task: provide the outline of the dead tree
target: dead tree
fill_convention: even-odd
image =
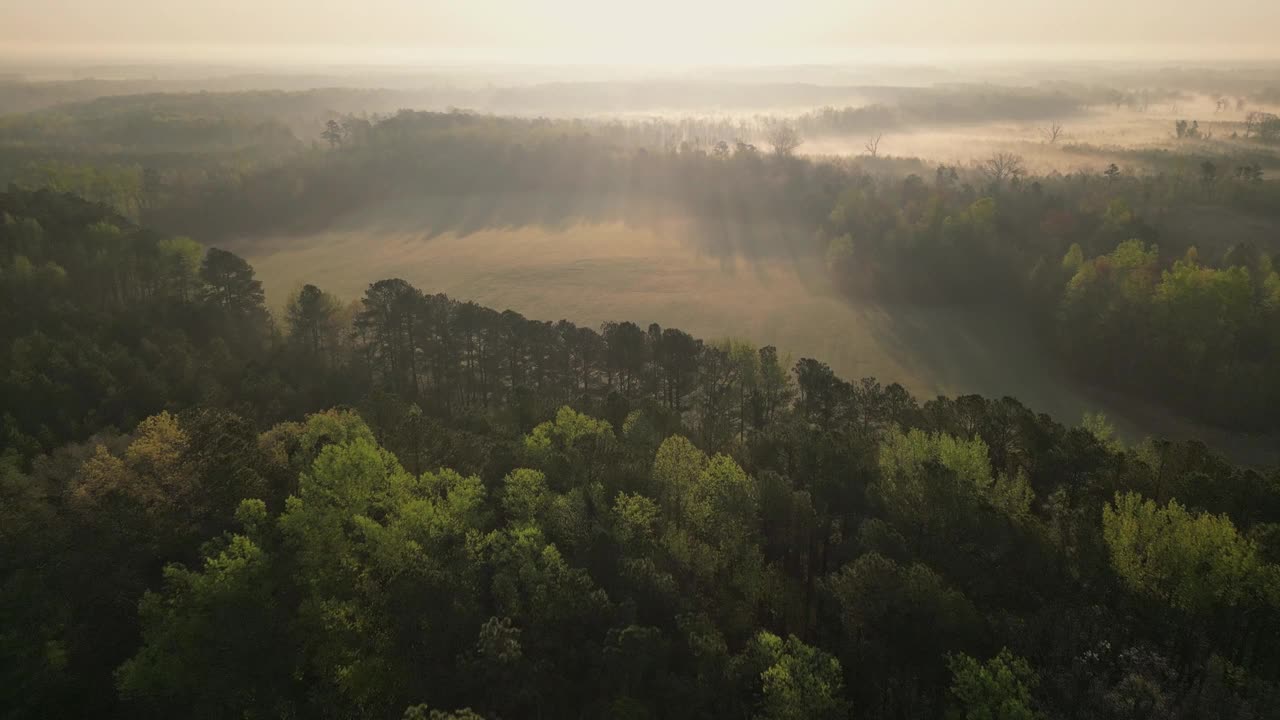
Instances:
[[[1043,128],[1041,131],[1048,143],[1053,144],[1061,137],[1064,128],[1059,122],[1052,122],[1047,128]]]
[[[1000,186],[1006,181],[1022,176],[1025,172],[1023,158],[1019,155],[1009,152],[999,152],[994,154],[981,163],[979,167],[980,171],[986,176],[993,186]]]
[[[878,156],[878,148],[882,135],[878,133],[874,138],[868,141],[864,145],[864,149],[866,150],[870,157],[875,158]]]

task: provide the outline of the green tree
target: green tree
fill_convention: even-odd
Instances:
[[[220,308],[234,318],[259,322],[265,321],[266,315],[262,285],[256,278],[252,266],[234,253],[216,248],[209,248],[200,269],[200,276],[206,287],[205,301]]]
[[[414,477],[405,472],[391,454],[364,437],[359,438],[324,447],[300,481],[298,496],[290,499],[279,521],[284,550],[290,554],[291,582],[302,591],[294,624],[299,634],[302,666],[317,679],[320,697],[349,713],[377,712],[407,705],[418,687],[416,676],[451,672],[456,655],[469,644],[480,620],[477,534],[491,525],[481,481],[445,470]],[[434,640],[428,648],[420,642],[425,631]]]
[[[760,676],[762,698],[755,717],[765,720],[837,720],[848,716],[848,704],[843,697],[843,678],[840,662],[825,652],[804,643],[794,636],[789,636],[785,642],[777,636],[767,632],[759,632],[747,651],[753,662],[765,666]]]
[[[555,487],[560,490],[576,487],[587,487],[605,480],[606,470],[616,456],[618,448],[615,434],[609,422],[584,415],[565,405],[559,409],[554,420],[539,424],[524,440],[524,448],[529,458],[546,470]]]
[[[960,592],[946,584],[939,575],[919,562],[904,566],[871,551],[824,579],[824,586],[834,599],[843,633],[842,658],[846,666],[856,672],[849,678],[858,705],[897,708],[899,713],[925,702],[932,688],[941,688],[946,670],[941,661],[946,652],[969,649],[981,635],[984,622],[971,602]]]
[[[1193,612],[1203,612],[1220,607],[1233,607],[1257,601],[1257,594],[1267,590],[1264,584],[1274,575],[1275,569],[1263,566],[1254,543],[1241,535],[1228,517],[1192,513],[1174,499],[1163,508],[1135,493],[1120,494],[1102,509],[1102,530],[1116,573],[1135,590],[1154,596],[1172,607]]]
[[[965,654],[951,655],[948,660],[954,678],[951,686],[952,706],[947,716],[960,720],[1036,720],[1043,717],[1035,708],[1031,692],[1038,682],[1037,675],[1024,660],[1004,649],[985,664]]]
[[[288,302],[285,313],[289,340],[315,361],[326,365],[336,362],[341,336],[340,316],[341,304],[338,299],[313,285],[306,284]]]
[[[185,303],[196,299],[200,285],[200,271],[203,248],[192,239],[184,237],[163,238],[159,243],[159,272],[165,295]]]
[[[539,471],[522,468],[513,471],[505,477],[502,498],[502,507],[507,516],[515,522],[533,522],[545,512],[551,499],[544,474]]]
[[[197,718],[221,718],[231,716],[254,716],[265,711],[291,713],[290,656],[282,650],[291,644],[284,632],[288,620],[279,616],[270,555],[245,535],[234,535],[218,550],[205,558],[202,569],[191,570],[176,564],[165,568],[163,591],[144,595],[140,607],[143,636],[142,647],[117,673],[121,695],[152,711],[175,712]],[[265,519],[265,509],[259,501],[257,509],[245,511]]]
[[[930,501],[927,465],[936,464],[953,475],[957,492],[981,500],[1015,518],[1024,516],[1028,511],[1034,495],[1025,476],[993,475],[986,444],[979,438],[962,440],[943,433],[929,434],[915,428],[904,433],[896,430],[890,432],[880,446],[879,459],[881,477],[875,487],[880,498],[891,515],[907,525],[917,521],[927,523]]]

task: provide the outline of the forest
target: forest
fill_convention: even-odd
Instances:
[[[0,720],[95,718],[494,720],[567,718],[817,720],[1280,719],[1280,89],[1278,63],[713,65],[677,70],[523,64],[207,66],[165,62],[13,71],[0,58]],[[1041,406],[1061,393],[1091,409],[1081,414]]]
[[[1069,428],[1008,398],[940,397],[922,403],[895,384],[837,377],[823,362],[737,341],[707,342],[675,329],[622,321],[595,328],[539,321],[422,291],[397,278],[378,281],[350,305],[307,284],[273,323],[253,268],[236,254],[138,226],[108,208],[54,191],[0,193],[5,402],[0,531],[0,666],[5,717],[522,717],[995,718],[1272,717],[1280,687],[1280,547],[1280,470],[1236,466],[1199,442],[1122,443],[1101,416]],[[1138,244],[1096,257],[1080,255],[1057,268],[1089,302],[1089,270],[1158,262]],[[1184,258],[1140,301],[1170,296],[1191,273],[1221,273],[1248,287],[1249,270],[1212,269]]]

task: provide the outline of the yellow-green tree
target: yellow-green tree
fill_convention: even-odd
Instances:
[[[1242,536],[1227,516],[1190,512],[1174,499],[1163,507],[1134,493],[1123,493],[1103,507],[1102,522],[1103,537],[1110,551],[1113,569],[1133,589],[1156,598],[1175,608],[1196,613],[1253,602],[1270,590],[1266,585],[1274,576],[1274,568],[1265,568],[1252,541]]]
[[[953,720],[1036,720],[1044,716],[1035,709],[1031,691],[1038,682],[1038,677],[1025,660],[1014,655],[1006,648],[986,663],[964,654],[953,655],[948,660],[954,678],[950,690],[953,702],[947,717]]]

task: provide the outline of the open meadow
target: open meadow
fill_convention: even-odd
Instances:
[[[992,397],[1014,396],[1034,410],[1073,425],[1087,412],[1105,411],[1126,438],[1135,440],[1147,434],[1206,438],[1241,458],[1268,458],[1272,451],[1265,442],[1212,430],[1131,401],[1088,389],[1062,376],[1013,311],[991,306],[932,306],[854,301],[835,293],[819,260],[807,255],[750,259],[741,254],[708,253],[704,226],[675,221],[661,223],[583,222],[440,231],[412,230],[403,222],[392,225],[371,223],[376,210],[316,235],[251,239],[242,248],[264,281],[269,306],[278,310],[304,282],[314,283],[346,301],[356,301],[372,281],[397,276],[424,290],[501,309],[515,309],[531,319],[572,322],[593,327],[614,319],[676,327],[703,338],[741,338],[758,345],[774,345],[793,362],[804,356],[822,359],[844,378],[874,377],[884,383],[898,382],[920,399],[971,393]]]

